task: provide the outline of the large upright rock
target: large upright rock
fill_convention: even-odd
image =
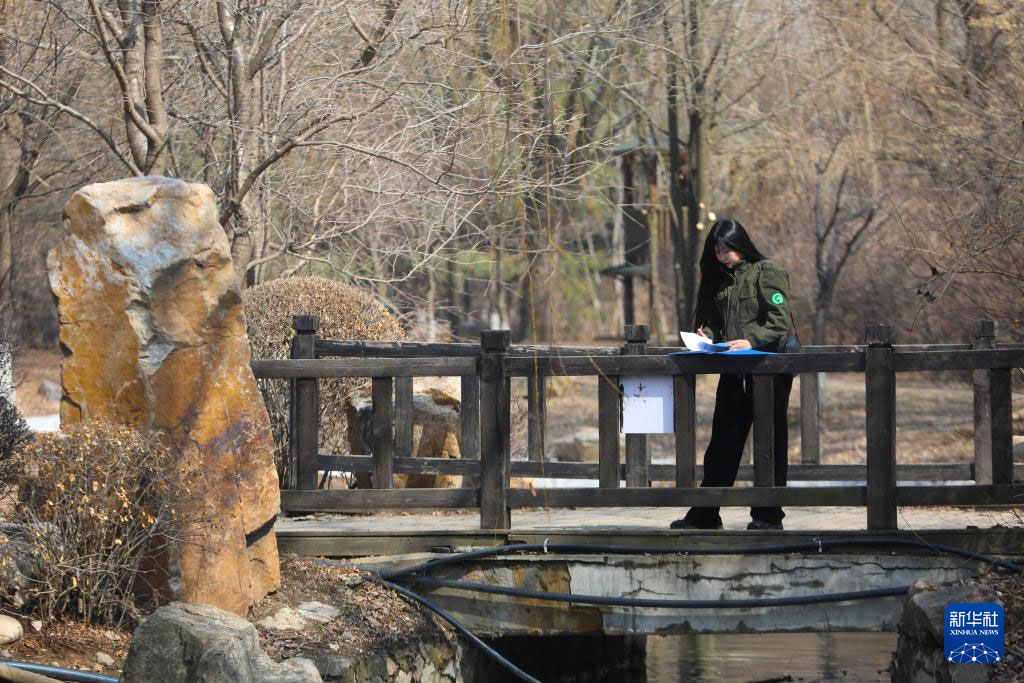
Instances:
[[[176,547],[167,562],[167,592],[177,600],[207,603],[241,614],[279,584],[279,566],[273,524],[279,511],[279,497],[268,417],[250,367],[250,354],[237,280],[232,267],[228,242],[218,221],[215,197],[208,186],[160,177],[147,177],[85,186],[66,204],[66,238],[49,255],[50,285],[57,300],[63,348],[61,422],[65,424],[97,418],[165,431],[186,465],[197,465],[202,474],[208,520],[193,541]]]

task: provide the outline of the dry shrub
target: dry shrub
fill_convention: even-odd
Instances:
[[[366,291],[321,277],[295,277],[275,280],[245,290],[243,301],[253,359],[283,359],[289,357],[292,336],[292,316],[302,314],[314,314],[320,317],[319,337],[327,339],[394,341],[404,337],[400,323],[382,304]],[[319,453],[348,453],[344,405],[346,399],[368,386],[369,381],[360,377],[320,380],[320,435]],[[288,382],[284,380],[258,380],[269,413],[275,441],[276,458],[280,480],[285,483],[289,466],[288,433]]]
[[[40,435],[17,454],[22,474],[18,487],[23,504],[19,506],[14,518],[32,532],[31,552],[43,568],[28,598],[39,618],[49,621],[72,615],[89,623],[111,623],[138,617],[140,595],[151,594],[152,560],[171,543],[187,542],[188,531],[204,521],[198,517],[188,474],[179,470],[177,459],[158,436],[129,427],[98,422],[76,424],[62,432]]]

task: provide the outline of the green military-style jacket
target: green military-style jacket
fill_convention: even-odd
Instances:
[[[789,333],[791,326],[788,273],[773,261],[767,260],[752,263],[744,259],[732,269],[725,269],[728,273],[713,296],[713,318],[705,323],[704,332],[716,342],[746,339],[754,349],[776,351],[778,345]]]

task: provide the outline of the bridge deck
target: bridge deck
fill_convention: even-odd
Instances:
[[[508,531],[487,532],[479,529],[479,513],[475,510],[436,512],[381,512],[370,515],[320,515],[280,519],[276,526],[279,546],[284,552],[335,557],[377,556],[436,551],[458,551],[513,542],[540,542],[549,537],[551,542],[614,543],[624,545],[685,545],[689,547],[797,541],[825,536],[895,535],[866,531],[866,509],[843,507],[805,507],[788,509],[783,532],[747,532],[748,509],[723,508],[723,531],[670,531],[668,524],[685,511],[671,508],[610,508],[517,510],[512,516],[512,528]],[[982,553],[1019,554],[1024,528],[1020,508],[931,508],[916,507],[899,509],[899,535],[917,535],[934,542],[967,547]]]

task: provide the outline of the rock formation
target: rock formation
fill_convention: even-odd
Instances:
[[[440,390],[430,388],[413,395],[413,417],[412,456],[427,458],[461,458],[459,439],[461,434],[460,407],[459,399]],[[370,454],[372,449],[371,441],[373,409],[372,400],[367,396],[357,396],[347,401],[345,405],[350,453]],[[394,488],[456,488],[462,486],[462,477],[457,475],[433,474],[395,474],[393,482]],[[372,486],[369,473],[359,473],[357,477],[358,488],[368,488]]]
[[[890,667],[891,680],[901,683],[949,682],[972,683],[990,680],[994,665],[977,663],[956,664],[948,662],[943,653],[945,608],[952,603],[998,603],[996,593],[988,586],[976,583],[964,585],[936,585],[917,580],[911,587],[904,605],[899,631],[898,643]]]
[[[299,658],[280,663],[273,662],[260,648],[257,630],[252,624],[234,615],[207,605],[187,605],[176,603],[156,609],[136,630],[125,664],[122,679],[125,683],[188,683],[195,682],[212,683],[224,681],[239,683],[321,683],[322,679],[312,662]]]
[[[237,280],[232,265],[228,242],[218,221],[215,197],[208,186],[160,177],[147,177],[85,186],[66,204],[66,237],[49,255],[50,284],[57,300],[63,349],[61,420],[63,424],[97,418],[165,431],[184,465],[200,471],[208,520],[191,542],[178,545],[166,562],[168,593],[177,600],[208,603],[240,614],[279,584],[279,566],[273,524],[279,511],[279,496],[268,417],[250,367],[250,354]]]

